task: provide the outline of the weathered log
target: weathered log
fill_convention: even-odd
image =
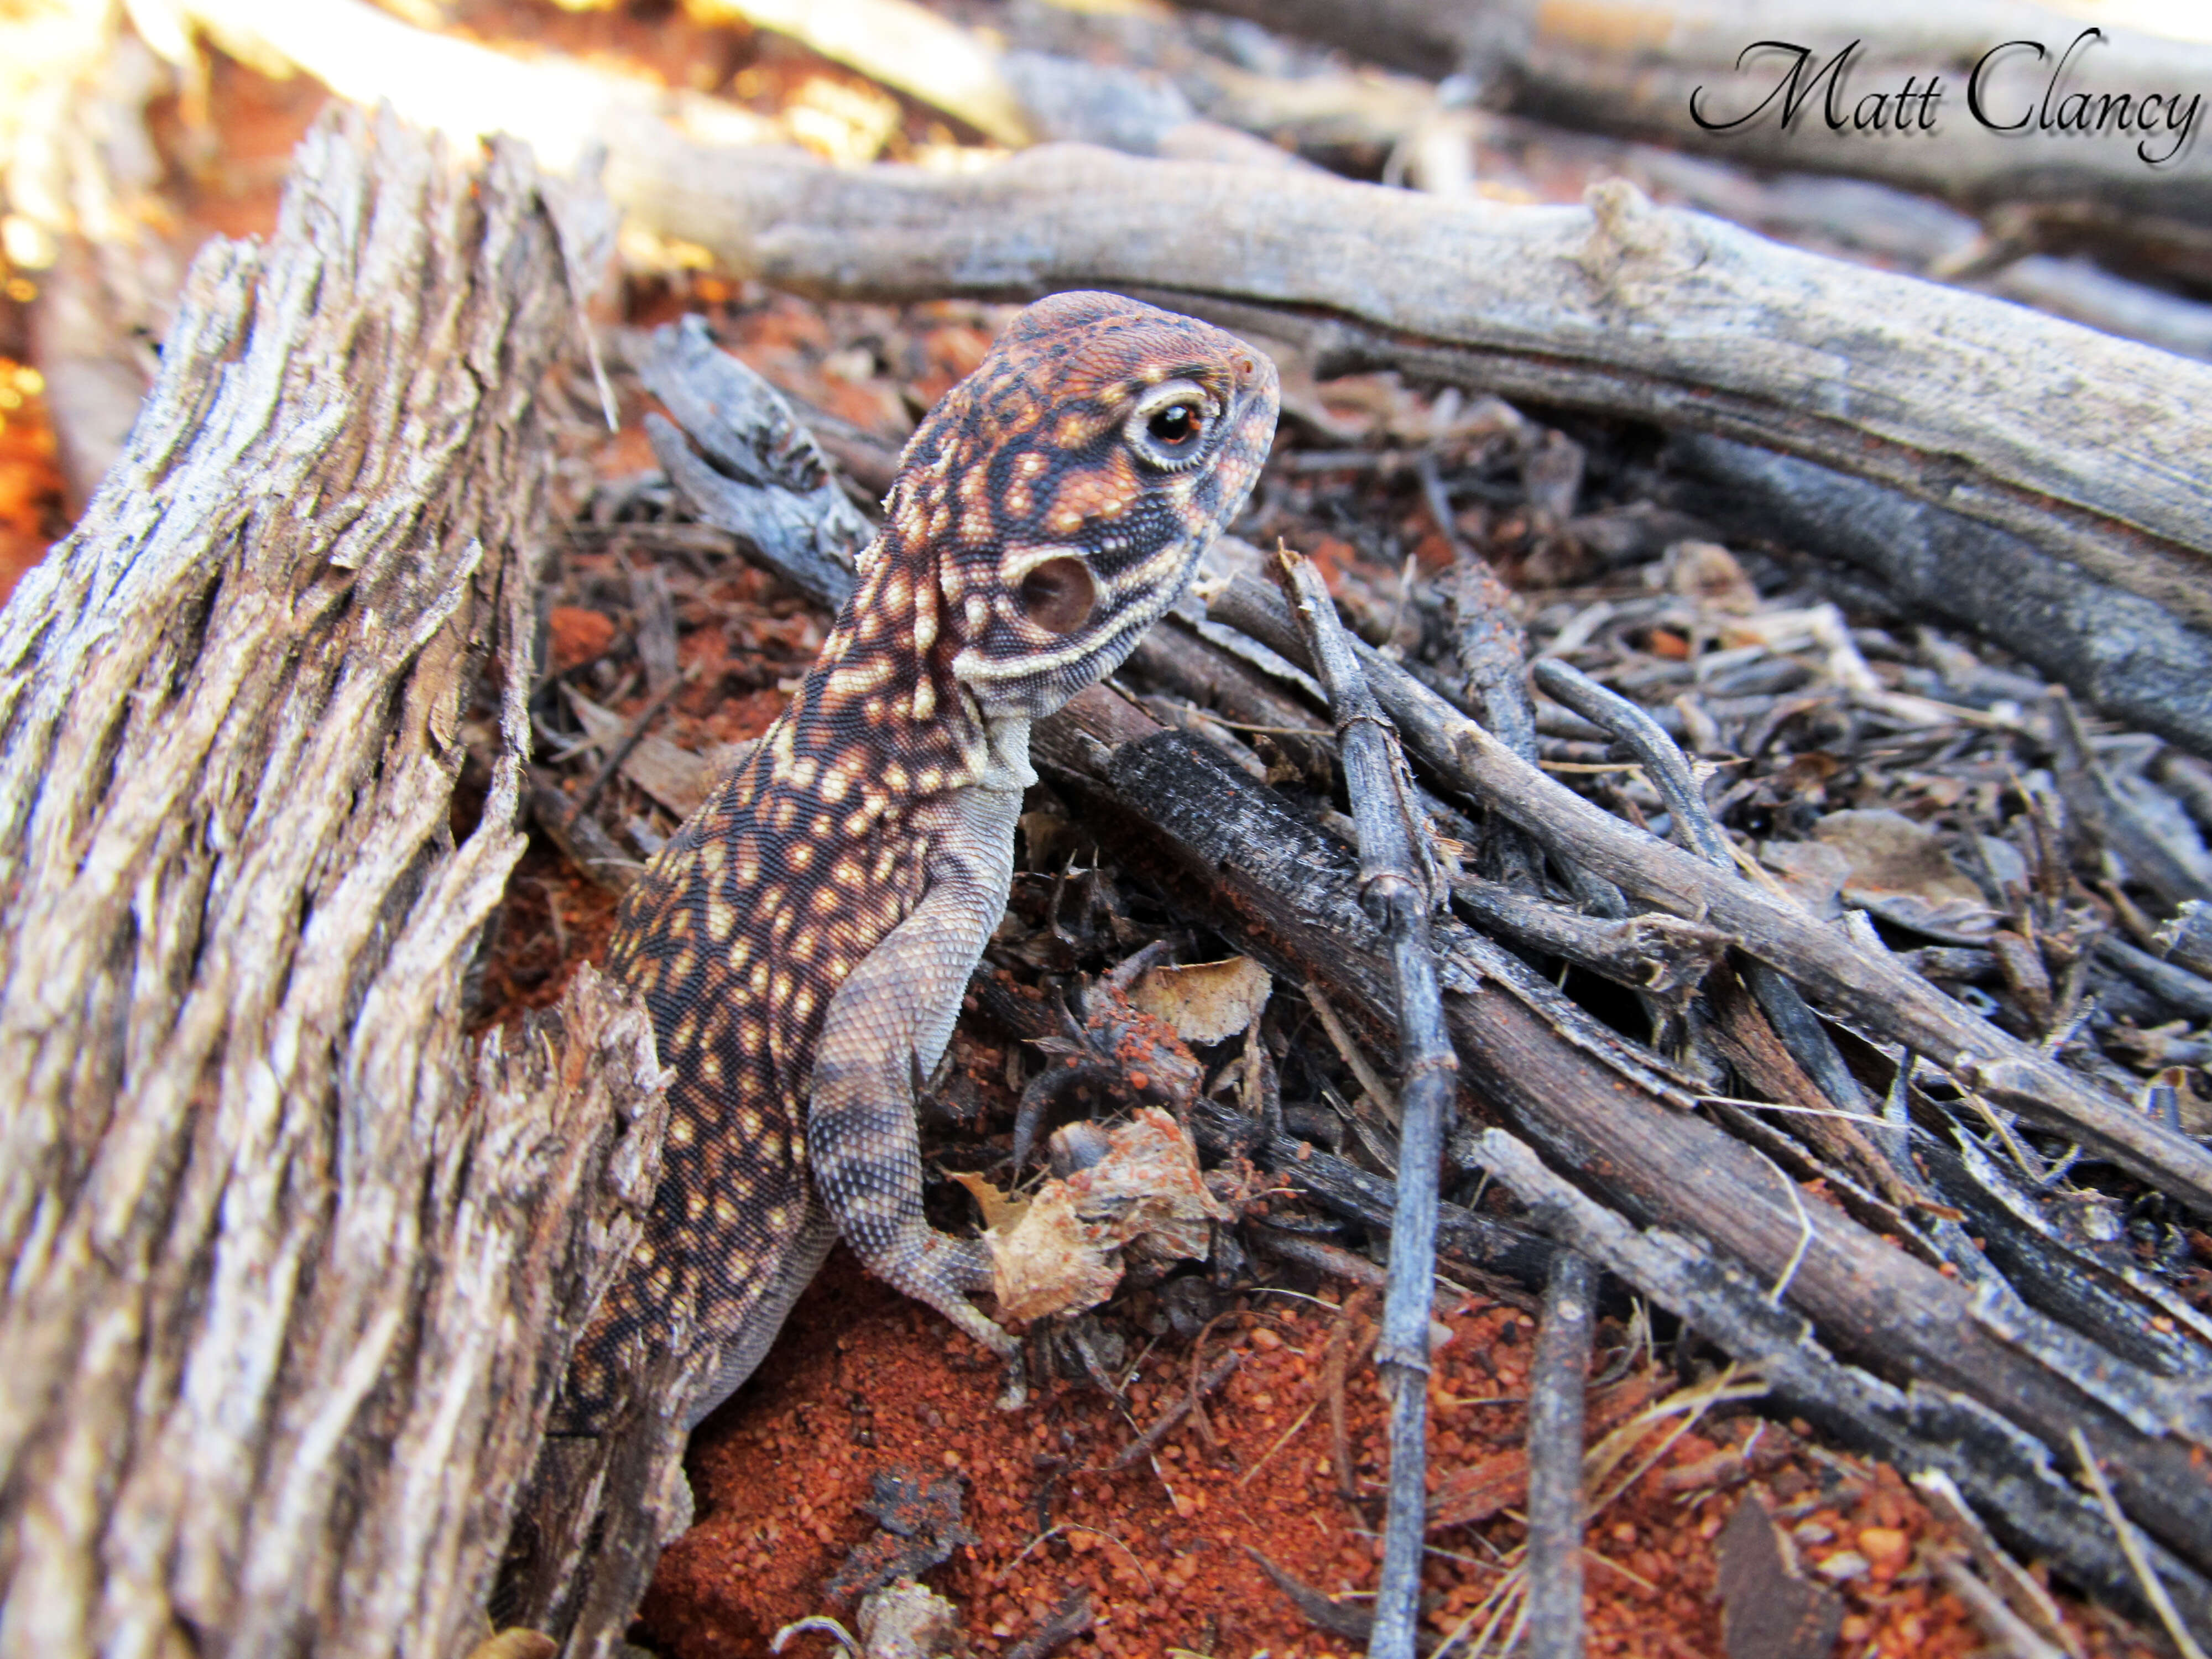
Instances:
[[[612,197],[647,228],[705,246],[734,270],[805,292],[855,297],[1017,296],[1078,286],[1121,287],[1232,327],[1302,345],[1326,374],[1381,366],[1526,398],[1715,433],[1814,460],[2011,532],[2045,551],[2212,628],[2212,516],[2195,461],[2212,436],[2212,368],[1978,295],[1791,250],[1698,215],[1654,209],[1625,183],[1599,186],[1589,208],[1517,207],[1427,198],[1302,173],[1139,159],[1077,146],[1039,146],[988,170],[956,176],[898,166],[842,170],[796,156],[710,151],[662,134],[617,146],[607,173]]]
[[[529,155],[508,143],[465,169],[392,122],[349,117],[309,135],[268,245],[213,242],[194,263],[152,397],[82,522],[0,612],[0,1651],[447,1656],[467,1652],[568,1340],[632,1241],[656,1168],[660,1113],[649,1026],[626,997],[586,976],[556,1024],[469,1044],[465,977],[520,853],[536,581],[555,428],[543,384],[575,343],[574,270]],[[472,828],[457,825],[455,793],[478,671],[492,666],[499,690],[487,795]],[[573,192],[568,229],[588,229],[592,198]]]

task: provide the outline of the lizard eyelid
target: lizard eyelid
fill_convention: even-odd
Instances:
[[[1150,389],[1136,404],[1124,425],[1127,441],[1143,459],[1164,471],[1179,471],[1194,463],[1201,455],[1219,408],[1216,398],[1195,381],[1178,379]]]

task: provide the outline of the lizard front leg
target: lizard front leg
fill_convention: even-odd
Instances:
[[[915,1081],[933,1073],[945,1049],[972,970],[1004,910],[1012,877],[1012,834],[1021,798],[1017,791],[971,787],[931,803],[916,813],[913,828],[929,842],[925,892],[918,906],[855,967],[832,998],[817,1048],[808,1117],[808,1159],[818,1192],[841,1234],[871,1271],[904,1293],[934,1308],[1012,1364],[1020,1352],[1015,1339],[973,1305],[968,1295],[993,1283],[989,1253],[981,1240],[956,1240],[931,1228],[924,1217]]]

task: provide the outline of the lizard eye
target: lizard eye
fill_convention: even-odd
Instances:
[[[1126,428],[1129,442],[1146,460],[1165,470],[1177,470],[1198,458],[1214,411],[1214,403],[1203,388],[1190,381],[1173,381],[1152,389],[1133,411]]]
[[[1045,561],[1024,574],[1018,587],[1019,605],[1029,619],[1054,635],[1066,635],[1081,628],[1095,611],[1097,595],[1095,580],[1085,562],[1078,557],[1063,556]]]
[[[1179,402],[1153,414],[1147,422],[1147,432],[1156,441],[1168,447],[1179,446],[1195,435],[1200,428],[1202,417],[1189,404]]]

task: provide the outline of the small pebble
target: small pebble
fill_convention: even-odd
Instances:
[[[1865,1557],[1854,1551],[1840,1551],[1820,1559],[1813,1564],[1814,1571],[1832,1583],[1844,1583],[1863,1577],[1869,1571],[1869,1564]]]
[[[1901,1565],[1909,1553],[1910,1537],[1904,1530],[1890,1527],[1871,1526],[1858,1530],[1856,1540],[1859,1553],[1876,1566]]]

